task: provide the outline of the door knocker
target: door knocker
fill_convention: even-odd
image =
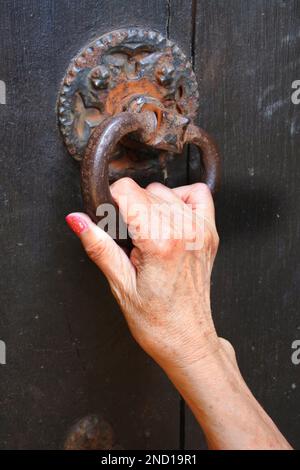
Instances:
[[[185,144],[195,144],[199,150],[204,171],[203,180],[214,194],[220,182],[220,161],[217,146],[208,134],[193,123],[198,107],[199,96],[197,82],[191,65],[178,46],[157,32],[136,28],[130,28],[114,31],[99,38],[86,47],[72,60],[63,81],[58,100],[58,114],[59,126],[65,143],[70,154],[81,163],[81,184],[85,210],[95,222],[100,221],[96,214],[97,207],[104,203],[114,204],[108,184],[124,176],[130,176],[141,184],[160,179],[162,174],[166,180],[168,163],[182,152]]]

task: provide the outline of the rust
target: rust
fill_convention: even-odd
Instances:
[[[130,176],[139,182],[142,174],[157,180],[161,179],[159,175],[164,175],[169,161],[182,151],[185,144],[193,144],[198,147],[204,170],[203,180],[213,192],[218,188],[220,181],[220,161],[217,147],[212,138],[204,131],[193,124],[198,108],[198,92],[196,79],[191,65],[178,46],[156,32],[138,28],[130,28],[114,31],[99,38],[82,50],[72,62],[64,79],[58,101],[58,112],[60,129],[70,154],[81,162],[81,178],[82,192],[86,210],[92,219],[97,223],[96,209],[103,203],[114,204],[108,184],[123,176]]]
[[[118,215],[118,211],[110,192],[108,174],[108,167],[118,144],[123,137],[134,132],[142,142],[158,147],[162,146],[162,140],[157,138],[159,134],[157,127],[158,123],[154,111],[144,111],[140,113],[125,112],[107,120],[95,130],[91,137],[82,163],[81,170],[82,191],[86,213],[97,223],[100,219],[97,215],[97,208],[102,204],[110,204],[114,206]],[[192,124],[188,124],[186,128],[180,126],[177,119],[169,113],[164,113],[161,128],[165,131],[160,133],[165,136],[164,145],[170,145],[175,151],[180,152],[184,144],[190,143],[196,145],[201,152],[201,156],[204,169],[204,181],[214,193],[220,183],[220,167],[218,149],[211,137],[203,130]],[[117,227],[116,238],[121,245],[130,245],[130,240],[119,238],[119,227]],[[170,135],[171,142],[166,138]]]
[[[81,167],[81,184],[84,203],[87,214],[97,223],[100,218],[96,215],[98,207],[102,204],[110,204],[115,207],[116,212],[118,215],[118,208],[115,204],[110,192],[108,174],[108,169],[109,163],[115,151],[115,147],[123,137],[133,132],[137,133],[142,141],[146,143],[150,141],[156,129],[156,119],[154,113],[146,112],[139,114],[125,112],[103,122],[102,125],[97,127],[89,140],[86,152]],[[128,238],[122,240],[119,237],[119,226],[117,225],[116,239],[123,245],[128,245]]]
[[[200,152],[200,154],[204,171],[203,182],[207,184],[213,194],[219,189],[221,180],[221,169],[219,152],[218,147],[214,140],[207,132],[197,126],[190,124],[187,128],[184,138],[184,144],[195,144]]]
[[[118,85],[108,94],[105,106],[105,110],[107,114],[112,116],[123,111],[127,110],[129,102],[136,96],[142,95],[154,97],[159,101],[163,101],[165,96],[159,86],[151,82],[147,79],[141,79],[137,81],[122,82]]]
[[[95,415],[88,415],[77,422],[72,426],[67,435],[64,445],[64,450],[109,450],[114,448],[114,442],[115,440],[113,431],[111,425],[103,419]]]
[[[143,95],[157,100],[168,110],[180,113],[190,119],[195,118],[198,107],[198,91],[196,79],[190,63],[177,45],[162,36],[159,32],[138,28],[128,28],[111,32],[95,40],[81,51],[72,61],[63,80],[57,104],[59,126],[65,143],[71,155],[78,160],[82,160],[89,139],[94,129],[106,118],[127,110],[128,104],[134,96]],[[157,162],[165,152],[161,149],[153,154],[152,165],[157,168]]]

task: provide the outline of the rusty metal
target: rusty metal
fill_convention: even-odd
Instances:
[[[127,110],[133,98],[144,97],[155,100],[166,110],[175,112],[191,120],[195,117],[198,109],[198,91],[196,79],[190,63],[177,45],[162,36],[159,32],[136,28],[129,28],[114,31],[97,39],[86,47],[72,60],[62,83],[57,105],[59,127],[69,152],[76,160],[82,160],[89,139],[94,129],[106,119]],[[174,152],[161,149],[150,149],[128,139],[118,146],[109,166],[109,179],[111,183],[121,177],[127,175],[139,180],[141,174],[148,175],[150,180],[157,178],[164,179],[166,165],[174,159]],[[137,146],[139,151],[138,160],[135,150]]]
[[[213,192],[217,189],[220,179],[220,162],[217,148],[211,137],[192,123],[198,108],[198,96],[197,83],[190,63],[178,47],[159,33],[137,28],[130,28],[111,32],[96,40],[80,52],[72,62],[63,81],[58,103],[59,124],[64,140],[71,155],[82,163],[82,191],[86,210],[93,220],[97,222],[96,209],[102,203],[114,204],[109,188],[110,183],[124,176],[130,176],[139,182],[142,174],[144,182],[163,179],[158,174],[166,176],[168,164],[177,154],[181,153],[185,144],[193,143],[199,148],[204,170],[204,180]],[[145,175],[149,177],[150,181],[145,180]]]
[[[80,419],[71,428],[68,433],[64,443],[64,450],[110,450],[116,448],[114,433],[110,424],[102,418],[93,414]]]
[[[219,152],[217,145],[210,135],[205,131],[197,126],[192,124],[189,124],[186,130],[183,141],[184,144],[192,144],[196,145],[199,151],[204,171],[203,182],[207,184],[213,194],[218,190],[220,186],[221,174],[220,159]]]
[[[109,163],[115,151],[118,142],[125,136],[133,132],[135,132],[140,141],[145,143],[149,142],[155,131],[157,122],[154,112],[135,113],[125,112],[106,120],[96,128],[89,140],[85,155],[81,167],[81,185],[85,209],[87,213],[96,223],[100,218],[96,216],[97,208],[102,204],[108,203],[114,206],[118,215],[118,209],[111,195],[109,186],[108,171]],[[119,234],[118,217],[117,218],[116,237],[122,245],[128,246],[128,238],[120,240],[118,234]]]
[[[108,174],[108,165],[120,140],[129,134],[135,132],[140,141],[154,147],[169,146],[179,153],[185,143],[195,144],[201,152],[204,171],[204,181],[213,192],[217,189],[220,179],[220,167],[217,147],[206,132],[194,125],[185,123],[183,127],[180,120],[171,119],[168,113],[163,117],[161,125],[162,131],[157,130],[158,123],[156,114],[152,111],[145,111],[140,113],[125,112],[105,121],[95,130],[90,139],[87,148],[81,167],[82,192],[86,211],[95,222],[100,221],[96,214],[99,206],[107,203],[115,206],[116,212],[118,211],[110,192]],[[170,135],[170,142],[165,138]],[[161,141],[163,135],[165,140]]]

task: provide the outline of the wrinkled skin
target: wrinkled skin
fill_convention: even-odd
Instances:
[[[215,221],[214,206],[211,194],[207,186],[202,183],[171,189],[155,182],[143,190],[130,178],[124,178],[111,185],[111,191],[131,234],[140,234],[133,241],[133,249],[128,254],[118,246],[109,235],[91,222],[87,215],[79,213],[70,214],[66,220],[80,238],[88,255],[104,273],[123,312],[131,332],[138,343],[164,370],[187,402],[205,433],[209,447],[213,449],[290,449],[288,443],[255,399],[246,385],[239,371],[233,348],[229,342],[217,336],[212,317],[210,303],[210,278],[219,242]],[[146,230],[146,209],[159,203],[166,206],[153,212],[150,221],[152,227],[162,226],[164,232],[167,228],[172,237],[165,239],[163,231],[158,239],[150,239]],[[175,207],[175,214],[184,216],[186,230],[183,237],[174,239],[177,232],[177,224],[171,220],[167,225],[164,221],[165,210],[170,206]],[[136,203],[142,205],[144,210],[133,210]],[[128,197],[125,205],[124,196]]]

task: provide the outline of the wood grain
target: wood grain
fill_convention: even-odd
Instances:
[[[299,448],[300,436],[300,395],[299,368],[291,363],[291,342],[300,337],[299,320],[299,284],[300,280],[299,251],[300,226],[299,221],[300,199],[299,187],[300,165],[299,155],[300,109],[291,102],[291,83],[299,78],[300,26],[300,1],[236,0],[199,0],[197,6],[194,62],[200,89],[201,108],[198,122],[216,137],[221,149],[223,173],[222,189],[217,198],[217,219],[221,242],[213,277],[212,296],[214,317],[219,334],[232,341],[244,376],[254,393],[292,444]],[[203,446],[203,439],[193,418],[189,414],[186,431],[188,449]],[[190,161],[190,181],[196,181],[200,173],[198,157],[193,154]]]
[[[113,428],[116,446],[126,449],[173,449],[181,444],[178,395],[164,375],[133,341],[104,279],[84,255],[81,248],[64,223],[64,216],[70,211],[81,209],[78,166],[65,151],[56,124],[55,104],[60,83],[71,58],[90,40],[113,29],[134,25],[157,29],[175,41],[194,61],[201,94],[200,125],[217,137],[223,158],[223,187],[216,201],[218,224],[222,242],[213,277],[213,310],[219,333],[234,343],[244,377],[258,398],[294,445],[300,442],[299,369],[291,363],[291,342],[299,337],[299,206],[299,110],[290,100],[292,81],[299,79],[299,1],[293,0],[187,0],[141,1],[18,0],[1,3],[0,52],[0,79],[7,84],[7,104],[0,106],[1,173],[0,186],[2,269],[0,280],[0,338],[7,343],[7,366],[1,366],[0,395],[0,448],[60,448],[72,423],[91,412],[102,416]],[[200,180],[199,159],[192,150],[188,167],[185,158],[175,161],[168,183],[172,186]],[[186,418],[186,447],[206,448],[198,426],[188,411]]]
[[[66,227],[64,217],[68,212],[82,209],[79,182],[79,168],[66,152],[57,128],[55,105],[60,82],[71,59],[81,48],[94,38],[113,29],[134,25],[152,28],[179,39],[188,50],[188,34],[184,40],[174,12],[167,1],[116,1],[18,0],[1,3],[0,54],[0,78],[7,83],[7,105],[0,107],[1,172],[0,179],[2,270],[0,281],[0,337],[7,343],[7,365],[1,367],[0,393],[0,448],[47,449],[61,447],[67,432],[73,422],[92,412],[102,416],[113,428],[116,444],[123,449],[161,449],[178,447],[179,421],[179,404],[178,395],[160,369],[141,351],[132,338],[104,279],[84,254],[79,243]],[[176,177],[186,179],[186,163],[182,170],[175,171]]]

